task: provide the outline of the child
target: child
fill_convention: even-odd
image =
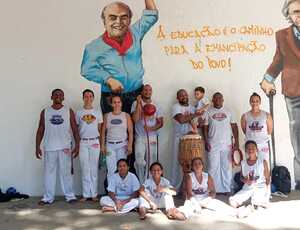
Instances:
[[[209,100],[204,96],[205,94],[205,90],[203,87],[199,86],[194,89],[194,95],[196,102],[195,107],[195,111],[198,113],[205,112],[208,108],[210,104]],[[204,120],[203,116],[199,116],[197,120],[198,122],[198,126],[197,124],[199,134],[202,135],[202,129],[204,125]]]
[[[87,89],[82,92],[84,102],[83,109],[79,110],[76,114],[76,118],[77,124],[79,128],[80,142],[80,162],[82,173],[82,191],[83,195],[80,201],[85,201],[90,197],[94,202],[98,201],[97,195],[98,181],[98,164],[99,160],[100,148],[99,138],[101,130],[101,124],[103,120],[101,111],[93,108],[94,94],[92,90]]]

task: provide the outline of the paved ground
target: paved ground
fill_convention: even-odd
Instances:
[[[172,229],[192,229],[232,230],[271,229],[300,229],[300,192],[293,191],[288,198],[283,198],[273,197],[272,202],[269,208],[265,210],[254,211],[247,218],[239,219],[232,217],[226,217],[208,210],[203,211],[200,216],[196,216],[189,220],[184,222],[168,220],[163,213],[150,214],[146,221],[139,221],[137,213],[133,212],[126,215],[118,215],[107,213],[102,213],[99,208],[99,205],[91,202],[82,203],[68,204],[61,197],[51,206],[42,207],[37,205],[38,198],[31,198],[27,200],[19,201],[13,201],[5,203],[0,203],[0,230],[7,230],[21,229],[28,230],[43,230],[47,229],[64,230],[90,229],[94,230],[117,229],[129,230],[134,229],[145,229],[149,230]],[[224,201],[227,197],[218,197]],[[183,201],[177,200],[176,203],[179,204]]]

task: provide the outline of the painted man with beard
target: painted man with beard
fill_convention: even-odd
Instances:
[[[101,15],[104,25],[106,31],[99,37],[86,45],[81,66],[81,75],[91,81],[101,84],[101,106],[103,113],[111,112],[110,99],[113,93],[117,93],[121,95],[123,106],[122,111],[130,113],[132,103],[140,93],[142,89],[144,72],[142,61],[142,40],[145,35],[158,19],[158,12],[155,5],[154,0],[145,0],[145,5],[146,9],[143,12],[142,16],[137,22],[130,26],[132,16],[132,12],[127,4],[120,2],[114,2],[104,7]]]
[[[267,70],[261,83],[261,87],[268,96],[272,90],[275,90],[274,82],[278,75],[282,72],[281,80],[282,86],[282,93],[285,98],[287,110],[289,118],[290,134],[291,141],[294,151],[295,156],[294,159],[294,172],[296,184],[296,189],[300,191],[300,0],[285,0],[282,12],[285,17],[292,25],[287,28],[280,30],[276,32],[276,52],[271,64]]]

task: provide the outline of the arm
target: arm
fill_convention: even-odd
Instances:
[[[209,174],[208,179],[208,187],[209,195],[211,198],[215,198],[216,194],[214,183],[212,178]]]
[[[208,125],[204,125],[203,130],[203,136],[205,145],[205,149],[209,152],[211,148],[210,144],[208,142],[208,131],[209,127]]]
[[[264,174],[266,181],[266,185],[269,185],[270,183],[270,173],[267,161],[265,160],[263,161],[264,167]]]
[[[107,114],[105,114],[104,117],[103,122],[101,127],[100,142],[101,150],[102,154],[106,154],[106,145],[105,141],[106,135],[106,128],[107,118]]]
[[[268,114],[267,117],[267,131],[269,135],[273,132],[273,120],[270,114]]]
[[[128,138],[128,154],[129,156],[132,152],[133,136],[133,125],[130,115],[126,113],[127,120],[127,124]]]
[[[136,100],[136,105],[134,111],[132,113],[132,119],[134,123],[135,121],[135,123],[141,119],[142,119],[142,100],[140,95],[139,95]],[[132,109],[133,111],[133,108]]]
[[[145,0],[145,6],[147,10],[157,10],[154,0]]]
[[[189,201],[192,197],[192,180],[190,176],[191,175],[187,175],[186,180],[186,186],[187,198]]]
[[[155,131],[159,129],[163,126],[163,117],[158,117],[160,118],[156,118],[156,123],[155,125],[151,127],[147,126],[144,127],[146,131],[147,129],[148,133],[150,131]]]
[[[241,127],[244,134],[246,134],[246,123],[245,114],[243,114],[241,118]]]
[[[236,123],[231,123],[231,126],[234,138],[234,149],[237,150],[239,149],[239,140],[238,131],[238,127]]]
[[[35,153],[37,158],[40,159],[41,159],[42,155],[42,150],[41,152],[40,145],[41,143],[44,135],[45,127],[45,120],[44,116],[45,110],[43,110],[40,115],[39,125],[37,130],[36,137],[36,151]]]
[[[179,113],[180,114],[176,114],[173,118],[178,122],[181,124],[189,123],[196,117],[198,116],[195,114],[185,114],[187,115],[183,114]]]
[[[80,139],[79,134],[78,127],[76,123],[75,115],[72,109],[70,109],[70,123],[72,131],[75,141],[75,147],[72,151],[72,153],[73,157],[77,157],[79,153],[79,149]]]

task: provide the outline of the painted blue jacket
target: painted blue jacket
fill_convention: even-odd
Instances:
[[[148,30],[155,24],[158,19],[158,10],[144,10],[141,18],[137,22],[129,27],[133,37],[133,43],[124,56],[120,56],[117,51],[117,50],[106,44],[103,40],[101,36],[85,46],[81,68],[81,75],[91,81],[101,84],[101,92],[110,92],[110,88],[105,84],[108,78],[112,77],[122,83],[125,92],[131,92],[141,87],[143,83],[144,68],[143,67],[142,58],[141,41]]]

